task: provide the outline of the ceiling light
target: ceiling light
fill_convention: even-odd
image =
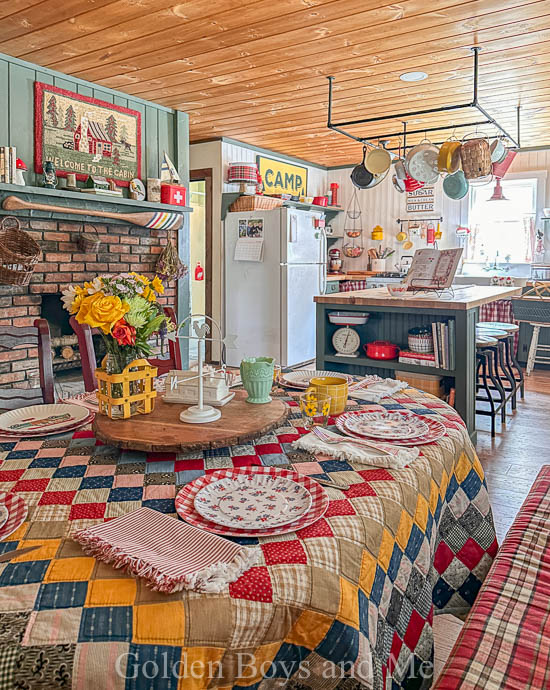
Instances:
[[[493,194],[489,201],[508,201],[504,194],[501,184],[501,180],[497,176],[496,180],[496,184],[494,189]]]
[[[407,82],[412,82],[421,81],[427,78],[427,73],[420,71],[414,71],[410,72],[404,73],[399,76],[400,80]]]

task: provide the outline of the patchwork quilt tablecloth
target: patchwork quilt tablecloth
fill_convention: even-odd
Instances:
[[[0,546],[0,552],[37,544],[41,547],[0,566],[0,690],[72,688],[83,690],[242,688],[252,689],[291,688],[417,688],[430,686],[434,612],[465,613],[473,602],[498,548],[483,471],[460,418],[444,402],[410,388],[381,405],[364,406],[369,409],[407,409],[441,417],[449,431],[438,443],[422,446],[421,456],[406,469],[386,470],[315,457],[293,449],[291,443],[303,432],[297,402],[283,393],[294,408],[285,426],[249,444],[185,455],[123,451],[97,442],[90,430],[80,430],[65,437],[0,443],[0,490],[18,492],[29,505],[28,520]],[[220,468],[256,465],[293,466],[298,472],[353,484],[347,493],[327,488],[331,501],[326,516],[311,526],[287,535],[260,539],[262,560],[219,594],[184,592],[169,595],[153,592],[142,582],[86,556],[69,535],[73,531],[145,506],[174,515],[174,499],[179,487],[203,474]],[[254,538],[240,543],[259,543]]]
[[[522,690],[550,688],[550,465],[545,465],[540,472],[504,541],[480,594],[465,624],[458,640],[436,685],[438,690]]]

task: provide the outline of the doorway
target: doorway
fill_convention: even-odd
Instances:
[[[190,174],[190,205],[194,211],[190,214],[190,266],[191,308],[193,314],[204,314],[211,316],[212,310],[212,169],[204,169],[192,170]],[[211,361],[211,343],[207,342],[205,357],[206,361]],[[197,351],[191,347],[190,352],[190,361],[197,360]]]

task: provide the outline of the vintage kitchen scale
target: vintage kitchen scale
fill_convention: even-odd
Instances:
[[[354,358],[359,356],[359,350],[361,343],[360,334],[351,326],[357,326],[366,324],[369,318],[369,314],[361,312],[352,312],[338,311],[336,312],[329,312],[328,317],[330,322],[342,326],[335,331],[332,337],[332,343],[338,356]]]

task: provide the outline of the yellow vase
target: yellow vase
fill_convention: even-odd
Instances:
[[[318,393],[325,394],[331,397],[330,410],[330,415],[336,415],[342,413],[346,407],[348,396],[348,386],[347,379],[338,377],[315,377],[310,380],[310,385],[308,390],[314,390]]]

